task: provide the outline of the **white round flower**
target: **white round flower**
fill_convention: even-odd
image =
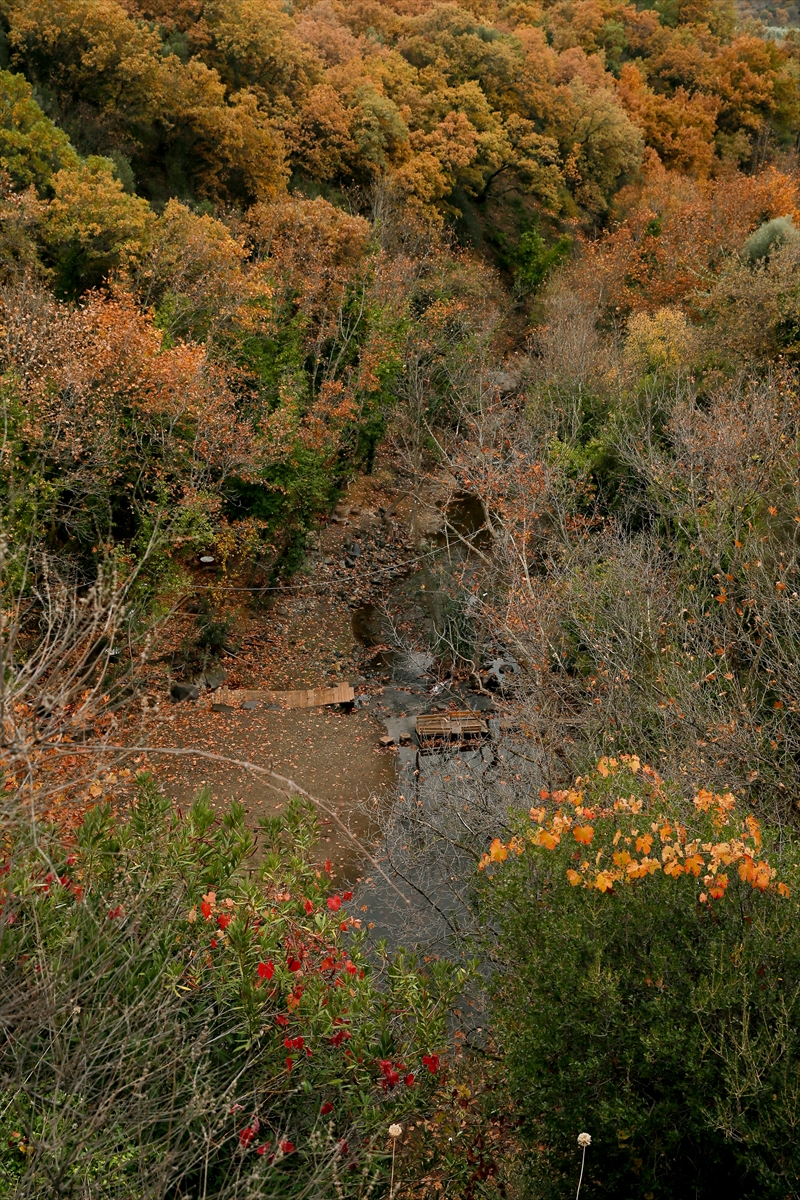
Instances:
[[[403,1131],[401,1125],[396,1123],[392,1123],[389,1127],[388,1133],[391,1138],[396,1138],[400,1137]]]
[[[591,1143],[591,1137],[587,1132],[583,1132],[578,1135],[577,1141],[579,1146],[583,1148],[588,1147]]]

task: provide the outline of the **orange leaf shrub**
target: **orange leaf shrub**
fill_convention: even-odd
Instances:
[[[550,1200],[563,1195],[563,1181],[574,1160],[575,1129],[592,1130],[591,1181],[599,1192],[617,1196],[680,1196],[689,1177],[698,1200],[713,1200],[730,1180],[741,1200],[778,1200],[792,1193],[800,1162],[792,1132],[800,1115],[796,1066],[800,1045],[800,948],[795,880],[800,864],[790,834],[782,837],[780,867],[759,822],[728,792],[701,788],[687,798],[633,756],[605,757],[570,789],[555,791],[519,820],[516,840],[501,863],[498,844],[478,880],[478,899],[496,973],[490,984],[498,1048],[528,1166],[531,1194]]]
[[[496,837],[478,867],[483,870],[490,863],[504,863],[511,851],[521,856],[529,845],[555,852],[568,831],[579,846],[589,846],[597,836],[595,858],[564,869],[571,885],[608,893],[660,872],[675,880],[683,876],[698,881],[698,903],[704,904],[724,898],[731,878],[722,868],[734,868],[741,882],[760,892],[771,890],[782,897],[789,897],[790,887],[776,878],[777,869],[762,857],[762,835],[758,820],[751,814],[742,813],[732,793],[716,794],[702,787],[694,797],[691,808],[665,787],[658,774],[633,755],[620,755],[619,759],[604,757],[597,764],[596,775],[577,779],[575,788],[544,795],[550,803],[530,810],[531,829],[506,845]],[[633,795],[618,794],[632,784],[636,784]]]

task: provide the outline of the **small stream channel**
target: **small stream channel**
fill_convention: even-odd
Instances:
[[[410,839],[417,837],[420,810],[436,824],[447,779],[468,777],[476,781],[500,769],[504,755],[496,739],[499,730],[493,698],[475,692],[463,682],[449,686],[428,649],[406,649],[397,644],[396,628],[403,627],[411,645],[424,646],[430,643],[439,596],[429,590],[431,573],[404,576],[393,584],[383,608],[371,603],[352,612],[351,626],[354,639],[366,652],[365,676],[377,677],[384,686],[370,697],[369,709],[397,744],[394,753],[396,789],[383,800],[376,830],[381,847],[374,851],[403,897],[363,859],[356,864],[363,876],[355,894],[359,905],[367,905],[370,943],[383,939],[393,948],[418,946],[444,953],[451,933],[443,914],[453,906],[454,894],[443,874],[441,854],[422,885],[416,869],[405,878],[394,872],[395,852],[405,859]],[[416,736],[417,715],[451,709],[472,709],[491,721],[494,737],[478,749],[421,753]],[[451,505],[447,515],[457,533],[482,547],[490,542],[480,501],[464,494]],[[435,535],[435,543],[461,564],[470,557],[470,550],[443,530]],[[456,855],[447,869],[468,878],[475,865],[468,856]],[[414,805],[414,818],[406,829],[405,815]],[[392,847],[391,862],[386,858],[388,846]],[[424,591],[420,585],[423,579],[429,581]]]

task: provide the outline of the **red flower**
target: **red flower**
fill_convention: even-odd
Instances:
[[[320,970],[324,971],[333,969],[335,964],[333,959],[330,955],[324,959],[320,965]]]
[[[289,1024],[289,1020],[288,1016],[282,1014],[278,1014],[275,1019],[278,1024],[283,1027],[287,1026]]]
[[[248,1147],[256,1132],[255,1128],[250,1126],[246,1127],[240,1132],[239,1137],[240,1146],[244,1149]]]
[[[423,1065],[426,1066],[430,1073],[434,1074],[438,1071],[440,1063],[439,1056],[436,1054],[431,1054],[423,1056],[422,1061]]]
[[[350,1032],[344,1029],[339,1029],[336,1034],[332,1035],[329,1039],[329,1043],[337,1047],[341,1045],[344,1040],[350,1039],[351,1035]]]
[[[210,944],[212,949],[217,947],[217,942],[215,938],[212,938]]]
[[[256,1147],[256,1152],[259,1156],[265,1154],[269,1147],[269,1143],[266,1143]]]
[[[329,859],[325,861],[324,868],[325,872],[330,876],[332,869],[332,863]]]
[[[326,1102],[321,1106],[320,1115],[326,1115],[333,1111],[334,1105],[330,1102]]]
[[[289,1073],[292,1069],[293,1061],[291,1057],[287,1056],[285,1061],[286,1063],[286,1068]]]
[[[299,972],[302,967],[301,961],[293,957],[289,957],[288,962],[288,968],[290,972]]]
[[[357,969],[354,963],[348,961],[345,965],[345,969],[349,974],[354,975],[357,973]]]
[[[70,866],[74,865],[76,861],[76,855],[73,853],[68,856],[66,860],[66,865]]]
[[[384,1078],[382,1082],[383,1090],[392,1089],[396,1086],[401,1077],[395,1067],[400,1064],[394,1064],[389,1060],[380,1060],[379,1065]]]
[[[408,1073],[405,1077],[404,1081],[407,1086],[412,1087],[415,1083],[415,1077],[413,1073]]]
[[[292,1039],[292,1049],[303,1049],[304,1045],[304,1036],[298,1036]]]
[[[328,897],[327,904],[328,909],[334,912],[337,912],[341,906],[342,900],[340,895],[337,894],[331,897]]]
[[[231,922],[232,918],[230,914],[220,914],[218,917],[217,922],[220,929],[224,931],[228,926]]]
[[[112,909],[108,913],[108,919],[111,920],[116,919],[122,916],[123,910],[119,905]]]
[[[294,1151],[294,1144],[290,1141],[282,1141],[280,1144],[280,1148],[283,1153],[287,1155]]]
[[[343,900],[347,902],[348,901],[352,900],[353,896],[353,891],[347,891],[343,893]]]
[[[304,903],[304,909],[307,914],[311,914],[314,910],[314,906],[312,902],[307,899]]]
[[[261,979],[271,980],[274,975],[274,966],[272,961],[258,963],[257,971]]]
[[[348,1144],[346,1140],[341,1140],[337,1145],[337,1152],[343,1156],[347,1155],[348,1151]]]
[[[210,919],[212,912],[211,905],[206,901],[201,902],[201,912],[203,916],[206,920]]]
[[[342,932],[346,932],[348,928],[348,923],[345,921],[340,923],[340,929]]]

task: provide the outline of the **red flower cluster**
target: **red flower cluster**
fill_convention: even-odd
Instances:
[[[242,1129],[239,1134],[239,1141],[241,1149],[247,1149],[253,1139],[259,1130],[259,1122],[257,1118],[253,1120],[253,1124]]]
[[[390,1060],[379,1060],[379,1064],[383,1077],[381,1084],[383,1090],[392,1090],[400,1081],[401,1073],[407,1070],[405,1066],[402,1062],[393,1062]],[[403,1081],[407,1087],[413,1087],[416,1081],[413,1072],[409,1072],[404,1077]]]
[[[422,1061],[423,1065],[426,1066],[430,1073],[434,1074],[438,1071],[440,1063],[439,1055],[435,1054],[431,1054],[423,1056]]]
[[[32,881],[40,888],[43,894],[49,895],[53,884],[57,883],[68,891],[72,890],[76,901],[80,902],[83,892],[82,885],[71,880],[68,875],[64,874],[58,876],[53,872],[49,872],[42,878],[40,872],[34,872],[31,876]],[[0,868],[0,875],[9,874],[11,867],[7,864]],[[74,855],[70,855],[67,859],[68,866],[74,865],[76,860]],[[0,898],[4,898],[8,894],[4,891],[0,893]],[[38,879],[42,881],[37,883]]]

